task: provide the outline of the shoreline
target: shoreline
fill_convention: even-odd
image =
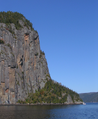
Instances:
[[[42,105],[40,106],[47,105],[45,106],[52,105],[79,105],[84,103],[82,102],[80,103],[63,103],[65,104],[59,103],[44,103],[32,104],[0,104],[0,106],[30,106],[30,105],[32,106],[35,105],[33,106],[37,105],[35,106]]]

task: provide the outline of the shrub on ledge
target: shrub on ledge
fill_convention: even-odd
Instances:
[[[4,41],[0,39],[0,44],[4,44],[5,42]]]

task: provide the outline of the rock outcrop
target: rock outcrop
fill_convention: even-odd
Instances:
[[[33,92],[44,87],[46,80],[46,74],[50,75],[49,74],[48,68],[47,66],[47,62],[45,58],[44,51],[43,53],[40,49],[39,36],[37,32],[28,28],[24,26],[23,27],[20,31],[16,29],[14,23],[10,24],[11,29],[14,32],[10,32],[10,31],[8,28],[7,30],[7,25],[3,23],[0,23],[0,41],[3,41],[3,43],[0,43],[0,103],[15,103],[19,100],[23,100],[27,97],[28,93]],[[21,25],[23,25],[23,22],[20,20]]]
[[[0,104],[16,104],[18,100],[19,101],[25,101],[25,100],[28,96],[28,94],[33,93],[33,94],[38,90],[44,88],[46,84],[49,85],[48,82],[49,80],[53,88],[49,92],[47,87],[47,92],[53,96],[57,101],[60,100],[61,102],[65,102],[66,104],[71,104],[75,102],[76,104],[76,99],[79,103],[80,99],[79,96],[74,92],[67,88],[60,86],[60,92],[61,90],[61,89],[66,91],[57,93],[56,91],[57,87],[56,86],[58,86],[59,88],[58,82],[55,86],[56,83],[56,82],[53,83],[50,81],[51,79],[48,68],[47,63],[44,52],[41,51],[40,47],[39,36],[37,32],[32,27],[32,23],[29,22],[22,14],[10,12],[4,13],[6,12],[2,12],[1,14],[0,12]],[[51,96],[49,97],[48,95],[47,100],[50,102],[49,98],[51,98]],[[42,97],[44,96],[40,97],[40,100],[44,98]],[[59,95],[57,97],[56,93]],[[43,94],[43,93],[44,92],[40,93]],[[70,91],[70,96],[69,94]],[[67,98],[66,102],[65,101]]]

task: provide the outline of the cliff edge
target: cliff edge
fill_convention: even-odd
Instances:
[[[33,93],[34,96],[35,92],[44,88],[46,84],[47,81],[48,83],[51,79],[48,68],[47,63],[44,52],[42,52],[40,48],[39,37],[38,33],[33,28],[31,23],[21,14],[16,12],[15,13],[8,11],[10,12],[0,12],[0,104],[15,104],[20,100],[25,101],[25,99],[27,99],[29,94]],[[68,100],[66,101],[73,103],[72,99],[70,95],[67,95]],[[78,102],[80,99],[78,95],[78,97]]]

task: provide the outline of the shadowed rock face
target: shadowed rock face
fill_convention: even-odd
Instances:
[[[4,41],[4,44],[0,44],[0,104],[6,104],[11,103],[9,104],[14,104],[19,100],[24,100],[28,95],[28,93],[33,92],[44,87],[46,80],[46,75],[49,74],[48,68],[47,65],[47,61],[46,61],[44,53],[40,50],[40,46],[38,33],[33,30],[33,31],[29,28],[22,26],[24,27],[20,30],[18,30],[16,29],[14,24],[10,24],[12,31],[13,29],[14,34],[9,31],[4,23],[0,23],[0,40]],[[21,25],[23,24],[20,20]]]

